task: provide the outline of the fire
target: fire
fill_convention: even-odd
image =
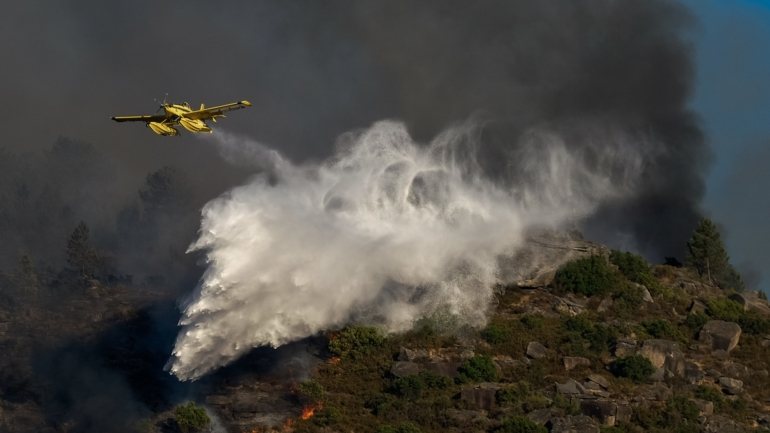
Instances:
[[[316,410],[318,410],[322,407],[320,403],[316,403],[318,404],[308,405],[303,408],[302,413],[300,417],[300,419],[305,420],[307,420],[311,418],[315,415]]]

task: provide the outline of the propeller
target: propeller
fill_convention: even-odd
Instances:
[[[155,113],[156,114],[162,111],[163,110],[165,105],[167,105],[167,99],[168,93],[165,93],[163,101],[161,102],[156,98],[154,98],[154,103],[155,101],[158,105],[158,108]]]

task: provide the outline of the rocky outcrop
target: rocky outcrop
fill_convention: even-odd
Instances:
[[[463,388],[460,393],[460,400],[469,408],[490,411],[496,407],[496,399],[497,391],[501,389],[502,385],[495,383],[483,383],[464,387]]]
[[[644,340],[638,354],[648,359],[656,369],[662,369],[664,375],[680,377],[684,375],[685,369],[684,355],[678,343],[670,340],[654,339]]]
[[[548,422],[547,426],[551,433],[599,433],[600,429],[598,425],[591,417],[584,415],[578,415],[576,416],[569,416],[553,418]]]
[[[736,347],[739,342],[742,330],[739,325],[735,323],[718,320],[710,320],[701,329],[698,336],[699,341],[707,346],[713,351],[721,350],[728,353]]]
[[[534,341],[528,343],[526,351],[527,356],[533,359],[541,359],[546,357],[548,353],[548,349],[541,343]]]
[[[724,392],[730,395],[736,395],[740,393],[743,389],[743,381],[734,378],[726,377],[719,377],[719,384],[722,388]]]
[[[589,359],[582,357],[565,356],[563,359],[563,363],[565,370],[569,371],[579,367],[591,367],[591,362]]]

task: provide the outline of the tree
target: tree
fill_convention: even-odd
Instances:
[[[39,284],[38,276],[32,261],[28,255],[21,255],[16,271],[13,277],[16,288],[19,293],[25,295],[30,295],[34,296],[37,292]]]
[[[687,244],[688,252],[686,264],[697,271],[701,276],[725,289],[729,288],[742,291],[745,287],[741,277],[729,262],[729,257],[723,243],[718,229],[715,223],[707,218],[702,218]]]
[[[72,269],[79,273],[80,277],[85,278],[93,278],[99,265],[99,258],[97,252],[92,246],[89,239],[89,230],[85,222],[81,221],[70,236],[67,246],[67,262]]]

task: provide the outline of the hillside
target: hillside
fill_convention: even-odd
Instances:
[[[719,432],[770,431],[770,306],[760,293],[721,288],[689,266],[650,265],[639,256],[610,250],[571,234],[538,233],[516,255],[501,260],[501,278],[510,283],[496,287],[496,301],[485,329],[466,328],[457,316],[441,311],[419,321],[410,333],[386,335],[375,326],[350,326],[275,349],[258,348],[237,362],[198,381],[180,383],[163,370],[176,329],[174,301],[154,290],[90,281],[38,280],[35,290],[8,292],[0,313],[0,342],[4,351],[0,400],[0,432],[60,432],[105,431],[164,433],[205,431],[250,432],[371,432],[384,433],[445,432]],[[17,275],[15,286],[25,287]]]
[[[756,292],[731,293],[706,282],[691,269],[663,265],[648,267],[640,257],[594,248],[571,248],[578,263],[593,264],[565,276],[570,265],[562,266],[555,279],[553,270],[541,269],[538,285],[524,284],[499,287],[495,312],[485,330],[465,329],[445,314],[426,319],[405,335],[383,336],[376,328],[351,327],[329,335],[330,357],[316,369],[310,380],[299,385],[298,397],[314,415],[306,420],[296,419],[272,430],[307,432],[523,432],[719,432],[770,431],[770,305]],[[606,290],[587,295],[574,293],[599,287],[606,278],[611,282]],[[523,284],[537,280],[521,278]]]

